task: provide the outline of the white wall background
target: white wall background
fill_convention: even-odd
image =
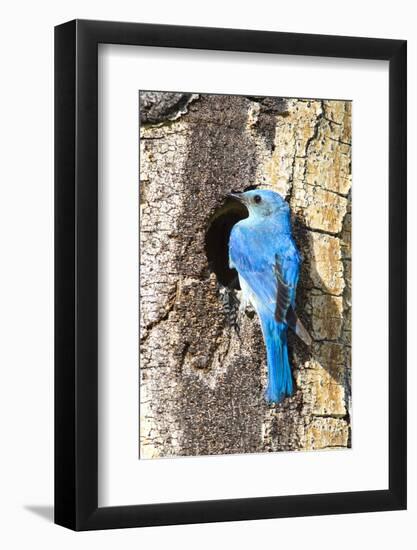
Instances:
[[[414,389],[416,385],[416,284],[409,286],[409,511],[403,512],[277,520],[208,525],[166,527],[76,534],[52,524],[53,474],[53,92],[53,26],[70,19],[79,18],[260,29],[296,32],[351,35],[409,39],[409,64],[409,281],[417,280],[416,245],[416,169],[413,152],[417,149],[416,101],[417,93],[417,42],[413,4],[405,0],[338,3],[333,0],[300,0],[283,4],[275,0],[228,2],[217,0],[202,3],[182,0],[141,3],[126,0],[16,1],[2,8],[1,40],[0,133],[1,144],[0,181],[1,188],[0,209],[1,261],[0,276],[0,361],[2,377],[0,384],[0,519],[0,546],[9,549],[30,547],[47,549],[88,548],[134,548],[149,545],[153,548],[251,548],[264,546],[270,548],[349,549],[369,544],[380,549],[398,547],[411,548],[416,540],[417,502],[416,479],[417,447],[416,443],[417,411]]]

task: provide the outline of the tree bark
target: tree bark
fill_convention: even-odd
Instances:
[[[140,458],[314,449],[345,448],[351,445],[350,401],[351,395],[351,103],[347,101],[312,100],[145,92],[140,97]],[[232,191],[242,191],[254,185],[278,191],[290,202],[294,236],[303,259],[297,294],[297,312],[314,340],[311,348],[289,333],[290,360],[295,384],[294,395],[271,407],[263,399],[266,382],[266,355],[258,318],[251,309],[238,310],[240,293],[225,261],[225,241],[232,223],[244,215],[225,198]]]

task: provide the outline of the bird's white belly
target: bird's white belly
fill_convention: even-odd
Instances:
[[[243,311],[249,304],[258,312],[256,301],[256,297],[250,287],[246,282],[243,277],[239,276],[239,281],[241,288],[242,293],[241,296],[241,304],[240,306]]]

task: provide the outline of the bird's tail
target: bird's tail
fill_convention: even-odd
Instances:
[[[287,325],[276,321],[272,316],[261,316],[261,322],[267,353],[268,379],[268,383],[265,396],[268,403],[278,403],[286,396],[292,395],[293,391],[293,381],[288,357],[287,338]]]

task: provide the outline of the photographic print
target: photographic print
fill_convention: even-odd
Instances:
[[[351,448],[351,133],[352,103],[347,100],[204,94],[189,92],[139,91],[139,297],[140,324],[139,343],[139,459]]]

